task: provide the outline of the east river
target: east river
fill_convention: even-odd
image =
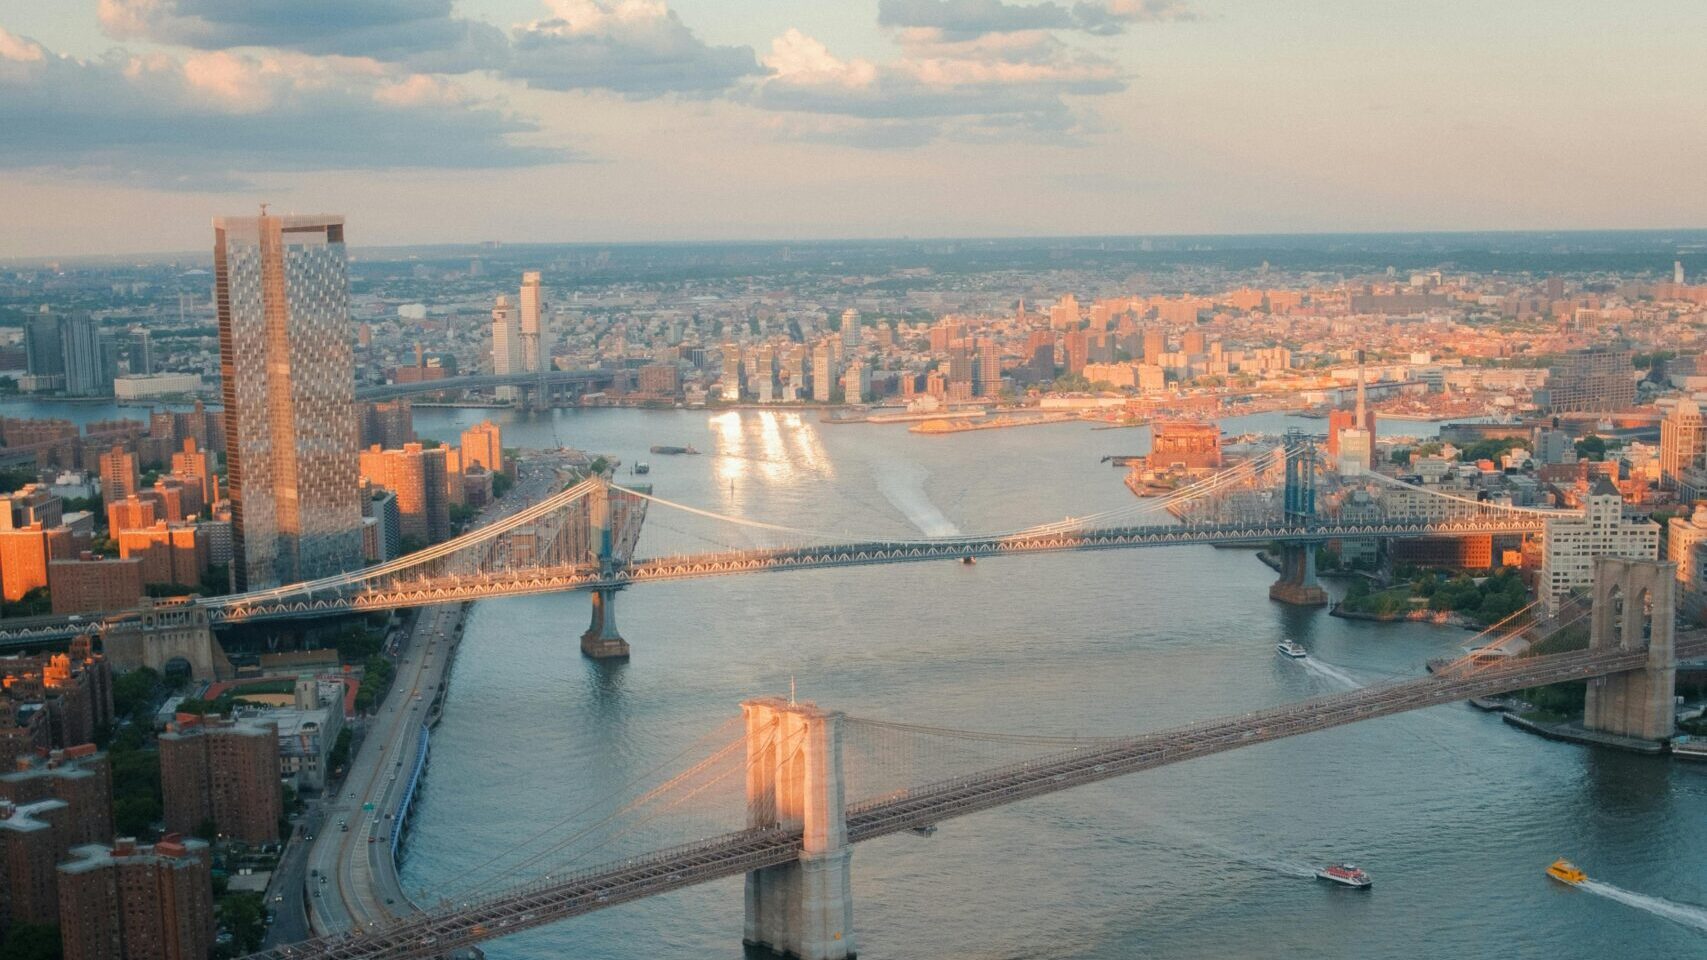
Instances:
[[[872,960],[1056,958],[1538,958],[1707,956],[1707,910],[1661,903],[1707,904],[1707,768],[1542,741],[1457,704],[1218,755],[949,821],[930,839],[905,834],[857,846],[852,865],[859,955]],[[580,594],[481,602],[471,613],[408,844],[402,878],[419,901],[432,902],[497,853],[585,808],[642,772],[662,765],[734,715],[742,698],[789,691],[850,714],[969,729],[1059,735],[1134,733],[1346,689],[1348,683],[1419,674],[1426,658],[1458,653],[1466,632],[1418,624],[1370,624],[1272,604],[1265,592],[1274,575],[1247,551],[1179,547],[749,576],[637,587],[620,595],[619,625],[635,651],[628,665],[596,665],[577,650],[590,602]],[[417,410],[418,433],[447,440],[489,414],[503,421],[507,446],[567,445],[649,463],[658,495],[717,512],[801,527],[895,535],[995,531],[1130,505],[1133,498],[1101,456],[1145,450],[1148,432],[1056,425],[922,438],[900,426],[820,425],[811,414],[595,411],[524,417],[499,410]],[[488,943],[492,960],[741,957],[742,881],[732,878]],[[1354,860],[1376,879],[1368,894],[1328,887],[1304,871],[1329,860]],[[1614,887],[1607,896],[1561,886],[1541,873],[1559,855]],[[1290,636],[1310,648],[1312,667],[1276,656],[1274,643]],[[1279,430],[1285,418],[1264,415],[1226,423],[1228,430]],[[695,445],[704,456],[654,456],[651,444]],[[1418,433],[1427,425],[1383,422],[1383,432]]]

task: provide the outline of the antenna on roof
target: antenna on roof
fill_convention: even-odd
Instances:
[[[260,215],[265,218],[268,214],[268,208],[270,204],[266,202],[262,202],[260,205]]]

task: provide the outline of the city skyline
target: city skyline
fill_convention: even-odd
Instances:
[[[30,228],[7,236],[1,257],[200,249],[210,215],[271,200],[279,210],[340,209],[363,226],[358,245],[485,240],[536,242],[1489,229],[1681,228],[1707,221],[1707,198],[1688,186],[1705,135],[1687,121],[1703,18],[1691,3],[1651,4],[1640,22],[1602,4],[1508,4],[1492,10],[1449,3],[1370,14],[1359,5],[1325,0],[1272,11],[1218,0],[1114,0],[1077,4],[907,0],[846,4],[710,3],[705,0],[423,0],[339,3],[342,25],[324,8],[267,20],[246,4],[114,1],[45,5],[0,0],[0,119],[15,133],[0,154],[0,200]]]

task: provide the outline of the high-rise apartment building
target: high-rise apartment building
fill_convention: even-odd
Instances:
[[[738,402],[741,398],[743,370],[739,345],[732,342],[722,345],[722,376],[720,382],[720,393],[723,400],[730,402]]]
[[[494,375],[507,375],[523,372],[523,352],[520,327],[517,311],[507,295],[499,295],[492,312],[491,342],[492,366]],[[520,388],[510,386],[498,387],[495,392],[499,399],[512,401],[520,396]]]
[[[348,302],[348,271],[342,216],[263,216],[215,219],[215,283],[220,339],[229,490],[234,526],[234,576],[238,590],[284,584],[361,566],[361,515],[357,495],[358,471],[354,360]]]
[[[812,356],[812,378],[813,400],[822,403],[831,402],[836,384],[837,373],[836,364],[830,341],[824,340],[814,346]]]
[[[461,446],[464,467],[478,465],[494,472],[502,472],[504,468],[503,457],[502,432],[499,425],[489,420],[485,420],[461,433]]]
[[[273,843],[278,840],[278,822],[282,814],[279,749],[276,727],[270,724],[208,719],[180,728],[171,728],[158,739],[166,828],[179,833],[195,833],[205,821],[212,821],[219,833],[249,844]]]
[[[1602,346],[1565,354],[1552,365],[1545,389],[1535,392],[1536,405],[1554,413],[1577,412],[1616,412],[1634,406],[1636,398],[1636,383],[1633,351],[1629,349]]]
[[[401,536],[416,548],[441,541],[449,535],[449,501],[447,483],[446,450],[442,448],[426,449],[421,443],[409,443],[399,450],[386,450],[372,446],[360,454],[360,478],[396,494]]]
[[[200,486],[202,502],[212,504],[218,500],[217,480],[210,452],[199,448],[195,438],[189,436],[183,440],[182,450],[172,453],[171,473],[194,482]]]
[[[1670,517],[1667,524],[1666,559],[1676,565],[1679,610],[1692,617],[1700,618],[1707,609],[1707,504],[1698,504],[1690,516]]]
[[[1555,612],[1572,591],[1586,589],[1593,584],[1593,558],[1602,555],[1648,560],[1657,559],[1660,525],[1645,517],[1630,518],[1624,517],[1622,496],[1605,477],[1598,478],[1587,499],[1583,516],[1548,518],[1545,522],[1541,575],[1536,590],[1545,602],[1549,613]]]
[[[114,445],[109,451],[101,454],[99,460],[101,475],[101,495],[106,502],[113,502],[136,495],[140,488],[136,454],[126,451],[122,445]]]
[[[850,307],[842,312],[840,320],[841,324],[840,332],[845,354],[850,354],[858,348],[862,340],[861,313],[855,308]]]
[[[55,798],[20,804],[0,799],[0,937],[14,925],[24,923],[53,925],[59,921],[57,873],[55,867],[67,848],[63,826],[68,806]]]
[[[205,960],[213,946],[215,929],[210,854],[206,842],[170,834],[152,846],[138,845],[133,838],[119,838],[110,846],[95,844],[73,849],[74,859],[58,866],[59,914],[64,960]]]
[[[534,271],[524,272],[519,295],[520,319],[519,329],[522,348],[522,369],[528,372],[539,372],[542,368],[543,319],[542,314],[544,307],[541,285],[541,273]]]
[[[976,343],[976,370],[977,396],[992,398],[999,395],[1002,383],[1000,356],[996,338],[992,336],[978,337]]]
[[[1707,422],[1698,400],[1692,397],[1680,398],[1671,408],[1661,424],[1660,457],[1661,482],[1664,487],[1675,489],[1685,470],[1694,465],[1707,451]]]

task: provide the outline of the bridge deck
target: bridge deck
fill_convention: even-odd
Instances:
[[[915,789],[903,795],[851,804],[847,814],[849,840],[858,842],[1094,782],[1230,750],[1407,711],[1539,685],[1623,672],[1646,664],[1646,651],[1586,651],[1514,660],[1460,675],[1443,675],[1385,684],[1129,738],[1111,739],[1057,755]],[[254,955],[257,960],[397,960],[429,956],[633,900],[794,860],[801,840],[798,828],[742,831],[549,882],[538,882],[514,888],[464,907],[426,912],[370,936],[315,940]],[[1707,656],[1707,635],[1698,634],[1676,642],[1680,660]]]

